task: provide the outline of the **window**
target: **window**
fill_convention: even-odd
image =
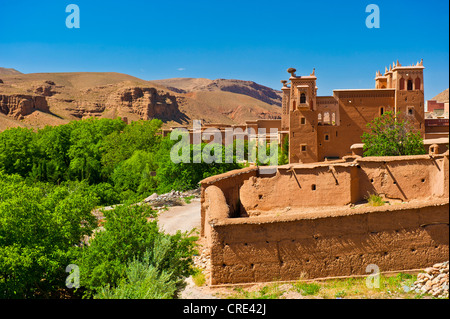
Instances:
[[[400,90],[404,90],[405,84],[404,82],[406,81],[402,78],[400,79],[399,88]]]
[[[305,145],[301,145],[301,150],[302,152],[306,152],[307,146]]]
[[[306,118],[305,117],[301,117],[300,122],[302,125],[306,124]]]
[[[302,104],[306,103],[306,97],[305,93],[301,93],[300,98],[300,103]]]
[[[413,90],[413,84],[412,80],[408,80],[407,85],[407,90]]]
[[[327,141],[331,140],[330,139],[330,138],[329,134],[325,134],[324,136],[324,140]]]
[[[293,110],[297,109],[296,108],[296,102],[294,99],[293,104]]]
[[[380,107],[380,115],[383,115],[384,113],[384,107]]]
[[[415,90],[420,90],[421,88],[421,80],[420,78],[416,78],[415,81]]]
[[[413,114],[414,116],[414,107],[411,106],[407,108],[407,114],[412,116]]]

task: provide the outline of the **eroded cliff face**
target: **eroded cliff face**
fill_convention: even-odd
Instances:
[[[185,115],[181,113],[178,107],[177,98],[169,93],[155,88],[147,87],[130,87],[126,88],[122,88],[111,94],[106,101],[106,108],[114,108],[126,109],[131,112],[139,115],[141,119],[148,120],[155,118],[165,121],[183,118]]]
[[[25,116],[30,114],[36,110],[39,110],[45,112],[49,112],[48,102],[44,96],[33,95],[29,95],[13,94],[12,95],[0,94],[0,112],[11,117],[15,119],[21,119]]]
[[[12,86],[7,87],[8,91],[0,92],[0,112],[15,119],[22,119],[36,110],[48,113],[52,110],[62,110],[72,119],[81,119],[91,117],[127,116],[134,113],[139,119],[148,120],[156,118],[166,121],[187,119],[186,115],[181,112],[178,107],[177,97],[168,92],[151,87],[127,86],[122,84],[99,86],[78,90],[69,90],[66,86],[56,85],[50,80],[43,83],[37,83],[26,88],[27,94],[19,94],[14,92]]]
[[[128,75],[116,73],[102,73],[77,72],[73,73],[0,74],[0,114],[8,124],[5,115],[13,121],[20,119],[19,125],[30,125],[34,127],[42,127],[46,125],[59,125],[70,121],[92,117],[105,118],[126,117],[129,121],[148,120],[155,118],[161,119],[166,126],[179,125],[190,125],[194,119],[200,119],[207,123],[241,124],[248,120],[280,118],[281,111],[276,104],[277,98],[276,94],[258,86],[254,83],[234,80],[200,81],[203,79],[193,79],[192,90],[184,89],[172,90],[162,83],[141,80]],[[0,127],[10,127],[10,124],[2,126],[0,117]]]

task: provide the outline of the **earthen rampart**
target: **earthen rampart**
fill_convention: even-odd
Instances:
[[[444,154],[392,157],[355,157],[327,163],[285,165],[277,168],[276,173],[265,174],[267,167],[251,167],[215,176],[202,181],[202,234],[208,243],[211,255],[211,285],[306,279],[341,276],[367,275],[366,268],[369,264],[376,264],[381,271],[390,271],[416,269],[448,259],[449,181],[448,152]],[[386,203],[382,206],[369,206],[365,200],[370,193],[380,195]]]

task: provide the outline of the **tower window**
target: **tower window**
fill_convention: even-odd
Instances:
[[[330,139],[330,138],[329,134],[325,134],[324,136],[324,140],[327,141],[331,140]]]
[[[384,107],[380,107],[380,115],[383,115],[384,113]]]
[[[408,107],[407,110],[407,114],[410,115],[414,115],[414,107]]]
[[[415,90],[420,90],[421,88],[421,80],[420,78],[416,78],[415,81]]]
[[[413,84],[412,80],[408,80],[407,85],[407,90],[413,90]]]
[[[301,117],[300,122],[302,125],[306,124],[306,118],[305,117]]]
[[[399,88],[400,90],[404,90],[404,89],[405,83],[404,85],[405,80],[402,78],[401,77],[399,84]]]
[[[305,145],[301,145],[301,150],[302,152],[306,152],[307,148],[307,146]]]
[[[305,93],[301,93],[300,98],[300,103],[302,104],[306,103],[306,97]]]

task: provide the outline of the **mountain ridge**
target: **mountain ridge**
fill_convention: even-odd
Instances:
[[[280,118],[281,108],[273,102],[278,101],[275,91],[267,88],[258,93],[259,85],[253,81],[228,80],[190,79],[183,89],[162,85],[161,81],[147,81],[127,74],[112,72],[80,72],[36,73],[22,74],[17,72],[1,75],[0,95],[0,130],[16,126],[21,126],[38,128],[47,125],[59,125],[71,121],[90,117],[109,118],[125,117],[130,121],[145,119],[160,118],[166,127],[191,124],[194,120],[199,119],[207,123],[243,124],[246,120]],[[175,84],[180,88],[180,82]]]

